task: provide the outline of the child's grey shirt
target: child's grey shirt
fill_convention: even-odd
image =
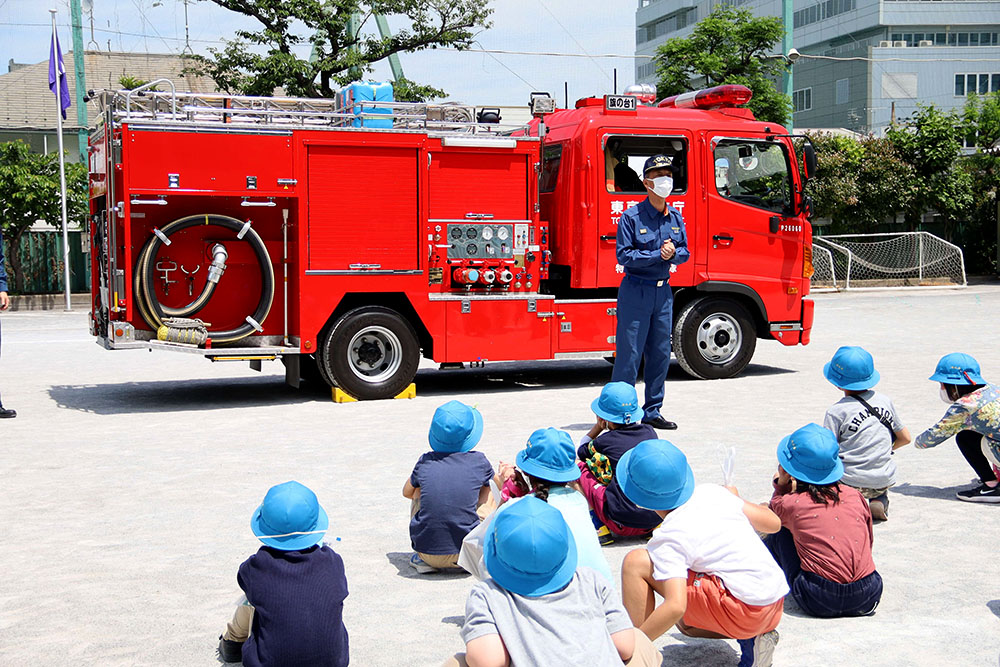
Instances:
[[[823,425],[835,434],[840,446],[840,457],[843,462],[845,470],[842,482],[852,487],[879,489],[891,486],[895,481],[896,466],[892,458],[892,436],[877,416],[871,414],[865,406],[853,397],[846,396],[828,409]],[[903,428],[893,403],[887,396],[869,390],[860,394],[861,398],[871,405],[873,409],[891,421],[894,433]]]
[[[570,583],[561,590],[538,597],[526,597],[505,590],[492,579],[487,579],[474,585],[466,601],[466,619],[460,635],[465,642],[490,634],[499,634],[507,649],[513,667],[527,667],[549,665],[588,665],[594,667],[619,666],[623,664],[610,635],[633,627],[627,613],[604,577],[588,567],[579,567]]]

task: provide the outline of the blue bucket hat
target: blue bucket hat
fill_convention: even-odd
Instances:
[[[316,495],[307,487],[294,480],[271,487],[268,491],[262,503],[252,515],[251,526],[253,532],[263,544],[284,551],[297,551],[309,548],[321,542],[329,524],[327,513],[319,504]]]
[[[534,431],[529,438],[526,448],[516,455],[516,464],[522,471],[537,478],[553,482],[567,482],[579,479],[581,471],[575,463],[576,455],[572,437],[566,432],[551,427]]]
[[[797,480],[818,485],[830,484],[839,481],[844,473],[844,466],[839,457],[839,445],[835,435],[829,430],[812,422],[782,439],[778,447],[777,454],[779,462],[786,472]]]
[[[825,365],[823,370],[825,378],[838,388],[855,391],[866,390],[875,386],[880,381],[880,374],[875,370],[872,356],[865,349],[855,346],[842,346],[836,352],[831,361]]]
[[[634,386],[625,382],[611,382],[604,386],[599,397],[592,402],[591,407],[593,412],[599,417],[615,424],[630,424],[639,422],[643,413],[638,401],[637,393]]]
[[[689,500],[695,487],[693,472],[683,452],[667,440],[645,440],[623,455],[616,469],[616,479],[624,494],[639,507],[654,510],[673,510]]]
[[[968,385],[987,384],[981,375],[980,366],[976,359],[966,353],[950,353],[940,358],[934,374],[928,379],[942,383],[957,385]]]
[[[528,597],[538,597],[560,590],[570,582],[577,568],[578,557],[576,544],[560,511],[533,496],[529,496],[498,512],[489,527],[484,543],[484,560],[487,571],[494,581],[508,591]]]
[[[484,427],[483,417],[479,411],[458,401],[452,400],[437,408],[432,420],[428,436],[429,443],[434,451],[445,453],[463,452],[471,450],[479,441],[482,435]]]

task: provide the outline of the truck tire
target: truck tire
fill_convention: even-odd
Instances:
[[[755,351],[757,336],[753,320],[745,308],[734,300],[724,297],[701,297],[685,305],[675,321],[673,331],[674,351],[678,361],[685,372],[697,379],[716,379],[733,377],[742,371],[750,361]]]
[[[381,307],[363,307],[346,312],[332,327],[323,342],[319,357],[321,372],[331,380],[333,385],[360,400],[392,398],[402,392],[412,381],[419,365],[420,349],[417,337],[410,323],[395,311]]]

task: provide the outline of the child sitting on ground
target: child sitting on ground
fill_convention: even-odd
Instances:
[[[244,667],[259,667],[289,665],[307,665],[319,667],[346,667],[349,662],[348,635],[342,620],[344,599],[349,595],[342,558],[327,546],[320,544],[329,524],[327,515],[310,489],[294,480],[271,488],[251,519],[251,529],[264,546],[239,566],[237,582],[245,594],[245,602],[238,607],[224,634],[220,637],[219,654],[224,662],[243,662]]]
[[[433,417],[428,437],[432,450],[421,456],[403,487],[403,496],[411,500],[410,538],[414,552],[409,563],[420,574],[444,570],[462,571],[457,563],[463,538],[495,508],[489,485],[493,475],[493,468],[483,453],[471,451],[483,434],[484,422],[478,410],[453,400],[439,407]]]
[[[461,633],[467,651],[449,659],[445,665],[511,665],[515,667],[531,667],[553,665],[629,665],[634,667],[659,666],[663,658],[647,638],[635,629],[605,579],[587,567],[578,567],[578,554],[569,529],[558,510],[535,497],[527,497],[498,512],[488,529],[484,545],[484,559],[490,577],[474,585],[467,598],[465,620]]]
[[[793,598],[805,613],[819,617],[865,616],[873,613],[881,598],[883,584],[872,558],[872,518],[866,501],[858,490],[839,482],[844,472],[844,466],[838,457],[838,443],[830,430],[810,423],[782,440],[777,451],[779,465],[769,506],[781,520],[782,530],[763,541],[785,574]]]
[[[597,418],[596,423],[581,441],[577,454],[581,471],[580,485],[597,520],[601,525],[598,532],[602,546],[614,542],[612,533],[626,537],[647,535],[662,521],[655,512],[638,507],[625,496],[613,475],[622,456],[642,441],[656,438],[656,432],[651,426],[640,422],[643,415],[634,386],[624,382],[611,382],[603,388],[599,397],[592,402],[591,407]]]
[[[528,479],[524,480],[511,465],[500,462],[499,476],[505,480],[505,495],[516,498],[530,493],[558,509],[571,531],[577,551],[580,565],[589,567],[603,575],[609,584],[614,585],[609,565],[601,550],[590,516],[587,501],[579,491],[580,470],[576,465],[573,441],[568,433],[554,428],[538,429],[529,436],[526,448],[517,454],[516,464]],[[501,505],[501,511],[507,511],[507,505]]]
[[[734,489],[711,484],[695,486],[693,473],[683,453],[666,440],[650,440],[641,443],[621,457],[616,474],[624,494],[639,506],[655,510],[663,519],[646,547],[628,552],[622,566],[623,602],[634,624],[653,640],[675,625],[681,633],[693,637],[738,639],[742,653],[740,667],[768,667],[779,636],[775,630],[782,615],[783,599],[789,590],[782,572],[755,531],[773,534],[781,528],[779,518],[766,507],[743,501]],[[657,607],[655,593],[664,599]]]
[[[910,432],[900,421],[892,401],[887,397],[872,390],[881,377],[874,368],[872,356],[861,347],[845,346],[838,349],[829,363],[824,366],[824,376],[846,395],[826,411],[824,426],[833,432],[838,442],[844,467],[842,483],[855,488],[869,501],[872,518],[882,521],[887,520],[889,501],[887,491],[895,482],[896,466],[891,456],[893,451],[911,442]]]

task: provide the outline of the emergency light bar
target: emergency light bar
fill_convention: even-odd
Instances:
[[[733,107],[746,104],[751,98],[753,93],[748,87],[734,84],[729,84],[668,97],[660,101],[657,106],[665,108],[682,108],[713,109],[725,107]]]

